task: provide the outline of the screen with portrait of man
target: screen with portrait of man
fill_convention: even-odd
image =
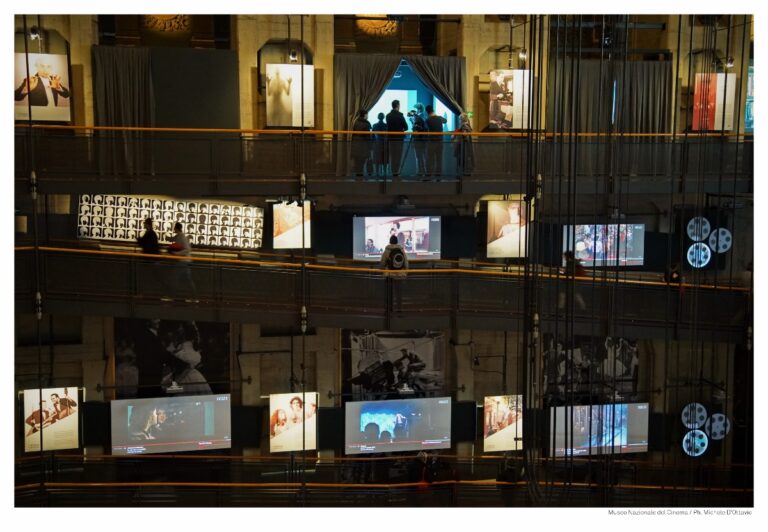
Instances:
[[[15,120],[29,120],[31,111],[31,121],[42,121],[65,122],[71,121],[71,90],[68,58],[67,54],[15,53],[14,78],[15,99],[14,116]]]

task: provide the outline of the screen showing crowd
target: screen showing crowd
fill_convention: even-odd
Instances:
[[[451,448],[451,397],[393,400],[362,402],[348,402],[345,406],[345,454],[361,454],[381,452],[416,451]]]
[[[584,266],[642,266],[644,262],[644,242],[645,224],[580,224],[563,227],[563,251],[572,250],[576,259],[580,260]]]
[[[392,236],[397,237],[399,243],[404,249],[409,259],[441,259],[441,218],[437,216],[392,216],[364,217],[358,216],[353,219],[353,258],[358,260],[379,261],[384,250],[389,243]]]
[[[221,449],[231,448],[230,394],[205,395],[116,400],[111,402],[111,428],[112,454],[117,455],[144,454]]]
[[[144,219],[151,218],[160,243],[171,243],[174,236],[173,228],[175,223],[180,222],[191,244],[199,246],[256,249],[263,245],[263,208],[240,204],[179,200],[161,197],[126,195],[84,194],[79,196],[77,235],[79,239],[112,240],[134,242],[143,232]]]
[[[618,404],[566,406],[550,407],[550,448],[554,450],[554,457],[602,454],[621,454],[648,451],[648,403],[620,403]]]

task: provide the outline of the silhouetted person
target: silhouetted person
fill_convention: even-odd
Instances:
[[[561,309],[565,308],[566,300],[566,292],[568,289],[568,284],[572,284],[573,293],[574,300],[581,310],[586,309],[586,305],[579,291],[579,288],[573,277],[586,277],[587,274],[580,260],[575,257],[573,252],[569,250],[563,253],[565,264],[564,272],[566,276],[565,285],[561,290],[558,300],[558,308]]]
[[[407,275],[405,271],[408,267],[408,259],[404,249],[398,242],[397,236],[391,235],[389,244],[384,250],[381,257],[380,263],[387,271],[385,274],[387,280],[389,296],[388,300],[392,311],[399,311],[402,305],[402,290],[401,283],[404,277]]]
[[[374,134],[373,153],[373,173],[378,176],[385,176],[387,173],[388,158],[387,141],[386,135]],[[385,117],[384,113],[380,112],[377,116],[378,122],[372,125],[372,131],[380,132],[383,131],[387,131],[387,125],[384,121]]]
[[[403,147],[403,137],[399,135],[388,135],[388,140],[389,160],[393,176],[399,176],[400,170]],[[398,133],[402,133],[408,130],[407,124],[403,115],[399,110],[401,106],[399,100],[393,100],[392,105],[392,110],[386,116],[387,131]]]
[[[443,135],[434,135],[429,138],[427,150],[427,170],[430,175],[440,175],[442,172]],[[427,115],[426,124],[428,131],[434,133],[443,133],[443,125],[447,122],[446,118],[437,115],[431,105],[427,105],[426,108]]]
[[[352,149],[353,171],[356,176],[364,176],[367,172],[367,163],[371,156],[371,135],[353,135],[352,142]],[[371,131],[371,125],[367,118],[368,114],[366,110],[361,109],[353,125],[353,131],[360,132],[367,132]]]

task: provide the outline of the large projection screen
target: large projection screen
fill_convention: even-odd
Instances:
[[[503,396],[488,396],[484,398],[483,435],[484,452],[519,450],[523,448],[523,395],[505,395]]]
[[[113,455],[148,454],[231,448],[231,406],[229,394],[220,394],[119,400],[111,401],[111,434]]]
[[[550,408],[550,450],[554,450],[554,457],[606,454],[622,454],[648,451],[648,403],[621,403],[619,404],[564,406]]]
[[[295,203],[283,202],[273,204],[273,249],[301,249],[303,244],[303,248],[311,248],[311,227],[310,202],[307,201],[301,206]]]
[[[273,394],[269,398],[269,408],[270,453],[292,451],[315,450],[317,446],[317,421],[318,393],[314,392]]]
[[[23,414],[24,452],[30,452],[47,451],[79,448],[79,428],[78,399],[77,388],[48,388],[46,389],[28,389],[23,391]]]
[[[580,260],[585,267],[623,266],[642,266],[644,262],[644,242],[645,224],[578,224],[563,226],[563,251],[573,250],[576,259]]]
[[[435,398],[408,399],[361,402],[348,402],[345,406],[345,453],[352,455],[385,452],[408,451],[426,451],[436,449],[451,448],[451,397],[440,397]]]
[[[526,237],[528,220],[532,218],[527,211],[527,204],[519,195],[516,199],[488,201],[487,235],[486,241],[488,258],[518,258],[527,256],[526,247],[527,241]]]
[[[441,216],[421,216],[354,216],[353,221],[353,258],[357,260],[374,261],[379,261],[384,250],[388,244],[391,236],[397,236],[399,244],[403,246],[409,260],[420,259],[431,259],[436,260],[441,258]]]
[[[303,111],[304,117],[304,127],[314,127],[314,65],[303,65],[303,92],[302,88],[302,65],[296,64],[266,64],[266,100],[267,126],[274,127],[302,127],[301,117]],[[302,91],[304,104],[302,110]]]

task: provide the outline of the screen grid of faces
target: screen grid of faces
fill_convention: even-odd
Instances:
[[[619,404],[562,406],[550,408],[550,450],[554,449],[554,457],[644,452],[648,451],[648,403],[621,403]]]
[[[437,398],[408,399],[361,402],[348,402],[345,406],[345,454],[362,454],[382,452],[415,451],[450,448],[451,444],[451,397],[439,397]]]
[[[250,249],[261,248],[263,239],[263,209],[247,205],[215,203],[130,195],[85,194],[79,196],[77,234],[79,239],[110,240],[133,242],[144,233],[143,221],[150,217],[161,243],[171,243],[174,237],[173,226],[179,221],[191,244],[199,246]]]
[[[117,400],[111,402],[111,429],[112,455],[146,454],[221,449],[231,448],[231,403],[229,394],[203,395]]]
[[[644,262],[644,240],[645,224],[577,224],[576,226],[563,226],[563,251],[572,250],[576,259],[580,260],[585,267],[618,265],[623,266],[642,266]]]
[[[392,236],[396,236],[399,244],[403,247],[409,260],[416,259],[441,259],[441,216],[380,216],[372,217],[356,216],[353,220],[353,258],[358,260],[379,261]]]

